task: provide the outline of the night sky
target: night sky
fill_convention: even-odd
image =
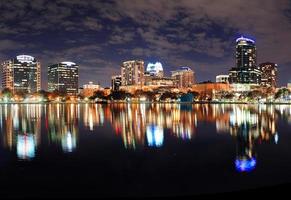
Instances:
[[[242,35],[252,38],[256,41],[258,53],[258,63],[269,61],[279,64],[279,83],[282,87],[290,80],[291,64],[291,1],[285,0],[255,0],[251,1],[241,0],[118,0],[94,1],[80,0],[0,0],[0,62],[20,54],[27,54],[36,57],[42,64],[42,86],[46,90],[47,80],[47,68],[49,64],[65,61],[72,61],[80,65],[80,86],[89,81],[99,82],[104,86],[109,86],[111,75],[120,74],[120,66],[123,61],[134,59],[143,59],[146,63],[160,61],[163,65],[166,75],[170,75],[170,71],[180,66],[190,66],[196,73],[197,81],[214,80],[217,74],[227,74],[229,69],[235,65],[235,39]]]

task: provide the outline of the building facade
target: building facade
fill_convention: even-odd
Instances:
[[[171,87],[175,86],[176,80],[172,78],[168,77],[150,77],[152,78],[148,79],[147,80],[145,83],[146,86],[154,86],[167,87]]]
[[[162,78],[164,75],[164,73],[162,65],[160,62],[155,62],[157,63],[148,63],[146,71],[150,76]]]
[[[226,92],[230,91],[230,84],[224,83],[220,83],[204,82],[205,83],[200,83],[192,85],[192,91],[198,92],[200,95],[200,97],[214,97],[216,93],[221,92]]]
[[[219,75],[217,76],[216,77],[216,83],[229,83],[229,75]]]
[[[91,81],[87,84],[83,85],[83,88],[81,94],[86,97],[90,97],[94,95],[95,92],[101,89],[100,85],[99,84],[95,84]]]
[[[79,67],[76,63],[70,62],[62,62],[57,64],[51,65],[48,68],[48,91],[52,92],[54,91],[58,91],[65,94],[70,95],[77,95],[78,93],[79,72]]]
[[[191,87],[195,82],[195,74],[193,70],[191,68],[187,67],[181,67],[181,68],[175,71],[172,71],[171,74],[172,77],[175,81],[175,86],[179,88],[184,88]]]
[[[278,68],[277,64],[269,62],[265,62],[267,63],[261,63],[259,66],[260,69],[262,73],[261,80],[261,85],[263,86],[272,87],[276,88],[277,84],[277,68]]]
[[[131,85],[139,86],[143,86],[144,84],[144,61],[138,60],[131,60],[133,61],[129,61],[123,62],[123,63],[121,67],[121,72],[122,86],[133,86]]]
[[[230,83],[252,84],[260,84],[261,80],[261,73],[259,68],[257,65],[257,52],[256,48],[255,41],[247,38],[241,37],[236,40],[236,67],[232,68],[229,72],[229,79]]]
[[[34,57],[27,55],[20,55],[15,58],[4,62],[2,65],[2,88],[7,88],[15,92],[32,93],[37,92],[41,90],[41,67],[40,62],[37,61]]]
[[[115,75],[117,76],[112,76],[111,81],[111,87],[113,91],[117,91],[120,90],[120,87],[122,83],[122,79],[121,75]]]

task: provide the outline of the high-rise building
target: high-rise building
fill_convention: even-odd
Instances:
[[[56,90],[63,93],[70,95],[77,95],[78,93],[78,83],[79,75],[78,71],[79,67],[76,63],[70,62],[61,62],[61,63],[50,65],[48,68],[48,91],[52,92]]]
[[[114,91],[118,91],[120,88],[122,82],[122,78],[121,75],[115,75],[117,76],[112,76],[111,81],[112,90]]]
[[[122,86],[143,86],[144,84],[144,61],[138,60],[133,60],[131,61],[127,61],[122,63],[121,70]]]
[[[244,37],[241,37],[236,40],[236,67],[232,68],[230,71],[229,75],[229,79],[230,83],[252,84],[260,84],[261,78],[261,73],[258,66],[256,62],[257,58],[256,48],[255,41]]]
[[[162,64],[159,62],[155,62],[157,63],[148,63],[146,71],[149,75],[154,77],[158,77],[162,78],[164,75]]]
[[[217,76],[216,77],[216,83],[229,83],[229,75],[219,75]]]
[[[269,62],[267,62],[259,65],[259,67],[261,71],[262,74],[261,79],[261,85],[266,86],[274,87],[274,89],[277,85],[277,64]]]
[[[176,84],[176,87],[182,88],[191,87],[195,82],[195,74],[193,70],[191,68],[187,67],[180,67],[180,69],[171,72],[173,80],[174,78],[175,80]]]
[[[287,86],[288,89],[291,90],[291,83],[288,83]]]
[[[6,61],[2,64],[2,88],[6,88],[10,89],[14,92],[18,92],[31,93],[36,92],[41,90],[41,69],[40,62],[37,61],[34,57],[27,55],[20,55],[10,60]]]

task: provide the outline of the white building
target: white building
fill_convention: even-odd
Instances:
[[[147,67],[146,72],[150,74],[151,76],[158,77],[162,78],[164,75],[162,64],[159,62],[155,62],[157,63],[148,63]]]
[[[216,77],[216,83],[229,83],[229,75],[219,75],[217,76]]]
[[[133,60],[131,61],[127,61],[122,63],[121,70],[122,86],[143,86],[144,84],[144,61],[140,60]]]

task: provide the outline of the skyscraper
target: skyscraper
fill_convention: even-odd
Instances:
[[[277,64],[269,62],[265,62],[267,63],[261,63],[259,66],[260,69],[262,74],[261,79],[261,84],[262,86],[273,87],[275,88],[277,85]]]
[[[236,40],[236,67],[232,68],[230,71],[229,75],[229,79],[230,83],[254,84],[260,84],[261,78],[261,73],[258,67],[256,62],[257,56],[256,50],[255,41],[247,38],[241,37]]]
[[[41,87],[41,69],[40,62],[37,61],[34,57],[27,55],[20,55],[10,60],[6,61],[2,64],[2,87],[10,89],[14,92],[32,93],[35,92],[40,91]]]
[[[172,77],[176,82],[176,87],[182,88],[191,87],[195,82],[195,77],[194,72],[191,68],[187,67],[180,67],[180,69],[170,72],[172,73]]]
[[[138,60],[133,60],[131,61],[127,61],[122,63],[121,70],[122,86],[143,86],[144,84],[144,61]]]
[[[154,77],[158,77],[162,78],[164,75],[162,64],[159,62],[155,62],[157,63],[148,63],[147,67],[146,72],[150,74],[149,75]]]
[[[78,83],[79,75],[78,71],[79,67],[76,63],[70,62],[62,62],[60,63],[48,66],[48,91],[52,92],[56,90],[63,93],[70,95],[77,95],[78,91]]]
[[[115,75],[117,76],[112,76],[111,81],[112,90],[114,91],[118,91],[120,88],[122,79],[121,75]]]

